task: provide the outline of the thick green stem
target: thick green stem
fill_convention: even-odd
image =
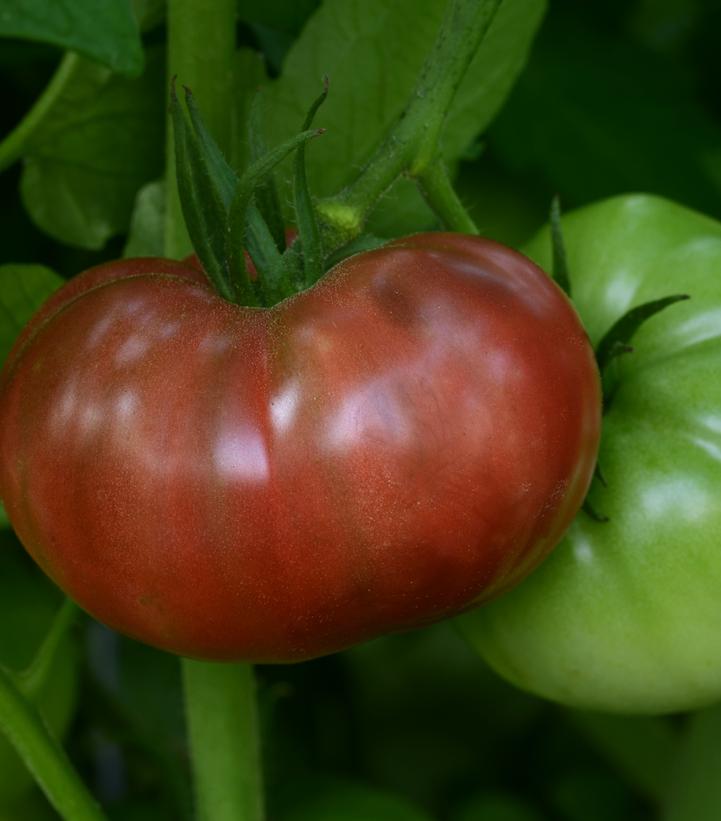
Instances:
[[[357,179],[339,194],[318,203],[327,249],[332,250],[350,241],[361,232],[366,217],[378,199],[401,174],[421,177],[440,157],[439,142],[445,119],[457,90],[502,0],[450,0],[440,31],[409,102],[399,120],[380,144]]]
[[[210,9],[196,0],[168,0],[168,77],[177,76],[180,84],[191,88],[202,110],[204,120],[222,150],[228,152],[232,131],[233,71],[234,60],[236,0],[215,0]],[[179,258],[190,252],[191,244],[184,223],[175,181],[175,161],[172,131],[169,124],[166,143],[167,149],[166,175],[167,183],[166,236],[165,249],[168,256]]]
[[[244,664],[222,664],[182,660],[190,750],[199,817],[204,821],[261,821],[263,817],[258,731],[252,667]],[[196,0],[168,0],[169,78],[177,75],[179,82],[191,88],[202,112],[205,123],[223,151],[228,152],[232,134],[233,74],[236,0],[216,0],[211,12]],[[168,256],[179,257],[191,250],[177,191],[171,124],[168,128],[167,185],[167,206],[165,251]]]
[[[472,218],[463,205],[451,183],[446,170],[441,161],[428,166],[418,176],[419,187],[426,201],[432,209],[440,218],[448,230],[469,234],[478,234],[478,229]]]
[[[20,122],[0,143],[0,172],[8,167],[21,157],[28,141],[65,88],[68,82],[72,78],[80,59],[75,53],[68,53],[63,58],[47,86],[43,92]]]
[[[197,808],[200,821],[262,821],[263,815],[259,735],[253,667],[247,664],[222,664],[184,660],[183,670],[186,699],[186,715],[191,744],[191,757],[195,778]]]
[[[20,755],[37,782],[61,817],[69,821],[104,821],[105,817],[95,801],[83,784],[58,741],[50,734],[36,710],[22,695],[9,674],[0,667],[0,726]]]

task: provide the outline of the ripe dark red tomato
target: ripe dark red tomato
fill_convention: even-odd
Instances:
[[[129,635],[177,653],[204,658],[291,661],[317,656],[392,630],[409,628],[457,613],[514,585],[544,558],[568,527],[589,485],[599,439],[601,393],[593,353],[573,308],[551,280],[529,260],[493,242],[461,235],[434,233],[413,236],[344,260],[312,288],[269,309],[240,308],[217,297],[197,269],[167,260],[136,260],[108,264],[79,276],[49,301],[16,344],[3,373],[0,400],[0,490],[12,523],[29,552],[57,583],[97,618]]]

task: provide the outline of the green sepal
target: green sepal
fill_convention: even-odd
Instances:
[[[177,180],[183,214],[191,241],[209,279],[219,294],[225,299],[235,302],[238,296],[228,273],[225,257],[225,227],[227,223],[227,208],[224,201],[223,186],[214,172],[214,164],[196,130],[189,126],[177,96],[174,79],[171,85],[170,113],[173,125]],[[186,89],[186,104],[188,99],[188,93]]]
[[[255,194],[256,205],[267,226],[279,252],[285,251],[285,226],[278,191],[274,174],[269,173],[266,178],[258,187]],[[251,163],[255,162],[267,153],[267,147],[264,136],[262,124],[262,92],[258,91],[254,97],[249,110],[248,121],[250,156]]]
[[[304,285],[309,286],[323,274],[323,248],[318,220],[308,186],[305,144],[300,144],[295,159],[294,196],[295,211],[298,230],[303,253]],[[327,97],[329,86],[328,76],[323,77],[323,91],[312,103],[302,127],[304,131],[310,128],[316,113]]]
[[[611,520],[608,516],[597,511],[590,502],[587,494],[582,505],[582,510],[593,520],[598,523],[605,523]],[[600,467],[600,463],[597,461],[594,467],[593,481],[598,481],[605,489],[607,486],[607,482]]]
[[[283,267],[283,256],[279,250],[270,228],[259,209],[256,195],[247,210],[246,230],[245,237],[246,249],[262,279],[261,285],[264,292],[266,302],[274,303],[287,294],[289,282]]]
[[[633,350],[629,343],[637,331],[644,322],[669,306],[683,300],[689,299],[689,295],[677,294],[644,303],[629,310],[611,326],[596,347],[596,357],[601,374],[611,361],[621,354],[632,352]]]
[[[583,501],[582,510],[595,522],[603,524],[608,523],[610,520],[608,516],[597,511],[591,504],[587,498]]]
[[[189,88],[184,87],[186,103],[195,135],[203,151],[211,175],[226,208],[230,207],[238,180],[237,175],[226,160],[217,144],[205,126],[194,98]]]
[[[281,255],[276,237],[271,235],[270,226],[261,209],[261,194],[265,195],[266,203],[272,199],[272,179],[269,173],[255,193],[255,205],[251,205],[248,211],[248,219],[243,240],[259,274],[274,282],[280,277]],[[239,180],[237,174],[228,163],[214,140],[206,128],[191,92],[186,88],[186,101],[194,129],[204,152],[210,169],[226,208],[225,222],[228,221],[230,210]],[[254,148],[265,153],[262,140],[258,139],[254,144]],[[283,232],[283,224],[278,204],[277,218]],[[257,302],[257,285],[253,290],[253,303]],[[244,296],[250,296],[249,290]]]
[[[283,269],[286,280],[290,285],[290,291],[299,292],[305,289],[303,261],[302,243],[299,237],[292,244],[287,247],[282,256],[283,262]]]
[[[291,284],[295,262],[282,255],[269,227],[255,201],[259,187],[265,185],[273,168],[308,139],[322,132],[307,130],[266,153],[252,164],[240,178],[230,166],[204,124],[191,92],[185,88],[185,100],[190,118],[189,122],[178,100],[173,82],[171,89],[171,109],[176,150],[177,175],[183,213],[191,240],[209,279],[221,296],[232,302],[253,306],[268,305],[293,291]],[[246,245],[258,272],[257,278],[251,278],[247,269],[244,249]]]
[[[570,297],[571,289],[565,246],[562,233],[560,201],[558,194],[552,198],[550,213],[550,219],[552,250],[552,277],[559,287]]]
[[[268,301],[268,294],[263,295],[261,280],[250,281],[245,264],[242,243],[245,233],[245,228],[252,199],[256,189],[265,179],[270,171],[291,153],[308,140],[324,132],[321,130],[306,130],[266,153],[262,158],[252,163],[239,180],[230,209],[228,227],[226,234],[226,253],[231,274],[236,280],[242,282],[241,288],[244,293],[254,294],[255,302],[246,304],[262,304]],[[269,283],[269,291],[274,290],[273,284]],[[268,272],[262,272],[267,276]]]

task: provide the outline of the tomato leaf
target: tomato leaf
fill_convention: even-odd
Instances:
[[[123,251],[123,256],[129,258],[147,256],[164,257],[165,213],[165,181],[159,180],[147,184],[138,191],[132,213],[128,238]]]
[[[47,113],[41,127],[34,132],[24,149],[25,165],[21,181],[21,193],[26,209],[40,228],[64,243],[91,249],[101,249],[109,237],[125,230],[128,226],[136,193],[141,186],[162,173],[164,133],[164,63],[162,51],[157,49],[148,53],[148,63],[143,78],[132,80],[113,76],[109,70],[85,60],[78,60],[72,79]]]
[[[139,23],[141,32],[145,33],[162,24],[166,17],[167,7],[167,0],[131,0],[135,16]]]
[[[308,22],[286,57],[282,75],[269,90],[268,123],[272,142],[291,134],[305,115],[304,101],[314,97],[321,74],[328,73],[333,91],[318,120],[329,132],[322,148],[310,155],[308,172],[311,188],[317,196],[329,195],[347,184],[393,122],[399,117],[439,27],[445,4],[444,0],[400,0],[391,4],[381,0],[340,0],[322,5]],[[447,121],[443,141],[444,159],[452,164],[491,121],[507,95],[522,66],[544,10],[543,0],[509,0],[503,3],[458,92]],[[385,231],[410,224],[413,231],[434,219],[412,185],[406,185],[402,205],[392,200],[383,204]],[[286,167],[285,183],[290,191],[292,172]]]
[[[39,307],[64,281],[59,275],[45,266],[21,264],[0,265],[0,311],[4,319],[0,325],[0,361],[4,361],[20,331]]]
[[[116,72],[130,76],[139,76],[143,67],[143,53],[138,26],[129,0],[105,0],[100,11],[96,0],[55,0],[51,4],[44,0],[3,0],[3,7],[0,16],[0,37],[13,37],[51,43],[64,49],[73,50],[108,67]]]
[[[238,0],[238,15],[240,20],[247,23],[265,26],[272,29],[293,34],[298,31],[319,4],[320,0],[267,0]]]
[[[581,204],[628,190],[648,191],[671,197],[698,209],[719,215],[721,126],[700,103],[698,83],[679,63],[633,46],[589,23],[585,10],[574,14],[569,4],[562,11],[551,13],[537,42],[529,65],[489,134],[490,149],[512,173],[561,193],[567,206]],[[671,121],[684,125],[672,128]]]

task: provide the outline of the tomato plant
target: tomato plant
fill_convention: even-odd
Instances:
[[[493,666],[518,685],[561,702],[599,710],[634,712],[680,711],[710,703],[721,697],[721,609],[717,606],[721,574],[718,532],[721,525],[721,416],[719,320],[721,309],[721,224],[660,198],[632,196],[610,199],[570,215],[563,221],[574,299],[594,342],[630,307],[672,292],[685,291],[691,298],[649,320],[633,338],[633,351],[616,359],[606,376],[607,401],[599,463],[602,479],[595,480],[590,497],[593,507],[609,519],[602,523],[581,512],[553,557],[515,592],[465,618],[463,629]],[[545,231],[527,249],[540,264],[550,265],[550,239]]]
[[[267,310],[240,308],[215,296],[198,271],[168,261],[132,260],[89,270],[54,296],[27,328],[9,357],[3,380],[0,435],[2,494],[10,520],[30,552],[63,589],[105,623],[157,646],[195,657],[288,661],[320,655],[381,633],[428,623],[504,591],[537,565],[556,543],[583,499],[593,470],[599,431],[600,403],[596,366],[584,332],[565,296],[542,271],[511,249],[477,238],[438,233],[417,235],[347,259],[312,288]]]
[[[8,587],[0,602],[0,664],[10,669],[22,671],[28,668],[59,606],[57,591],[44,579],[34,574],[15,538],[7,532],[0,535],[0,575]],[[78,656],[74,640],[71,636],[66,636],[41,685],[37,688],[33,698],[48,725],[60,736],[64,734],[72,717],[77,698]],[[7,740],[0,736],[0,811],[27,794],[33,786],[32,776]]]
[[[679,347],[717,324],[714,279],[717,225],[667,201],[721,218],[721,127],[715,78],[720,20],[716,0],[615,3],[529,0],[160,0],[5,1],[0,19],[0,201],[0,366],[4,363],[0,484],[13,522],[0,507],[0,645],[0,819],[225,821],[357,816],[474,821],[499,817],[569,821],[715,821],[721,813],[721,713],[716,698],[718,609],[713,599],[714,460],[713,339]],[[573,516],[591,472],[593,428],[580,435],[585,395],[564,384],[567,322],[589,379],[594,372],[585,333],[596,346],[620,315],[649,302],[663,304],[602,372],[601,459],[583,510]],[[437,232],[487,237],[527,252],[565,289],[561,254],[550,255],[548,233],[526,245],[545,223],[555,193],[562,207],[574,299],[585,330],[558,289],[510,250]],[[163,647],[211,659],[179,658],[101,624],[61,595],[9,534],[13,523],[48,572],[102,620]],[[613,200],[574,214],[579,207],[632,189],[669,198]],[[532,569],[570,521],[559,549],[510,592],[503,587]],[[575,449],[579,473],[560,502],[552,481],[571,472]],[[443,616],[461,612],[471,643]],[[689,715],[636,715],[704,704]],[[251,664],[227,659],[301,660],[304,664]],[[583,705],[632,714],[587,712]]]

